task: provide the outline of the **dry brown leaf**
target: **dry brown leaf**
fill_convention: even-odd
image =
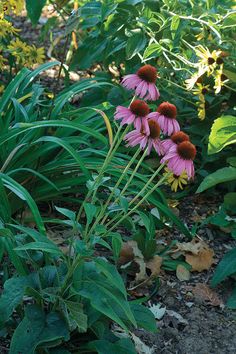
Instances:
[[[223,302],[222,301],[218,296],[216,292],[211,289],[210,289],[208,285],[204,283],[197,283],[195,287],[192,290],[193,293],[195,297],[199,299],[208,303],[213,306],[222,306]]]
[[[206,246],[205,242],[196,238],[194,238],[191,242],[187,242],[179,243],[176,244],[177,247],[177,251],[188,252],[190,252],[194,254],[198,254],[201,249]]]
[[[134,254],[132,245],[129,243],[132,241],[128,241],[128,242],[123,243],[120,253],[119,259],[118,261],[119,265],[123,265],[128,263],[134,259]]]
[[[187,268],[180,264],[179,264],[176,269],[176,274],[177,278],[181,281],[186,281],[190,279],[190,272]]]
[[[196,238],[189,242],[181,243],[177,243],[177,249],[173,252],[173,256],[176,253],[182,252],[182,253],[185,257],[186,262],[192,266],[192,271],[196,271],[200,272],[204,270],[206,270],[210,268],[214,261],[213,262],[214,251],[208,247],[208,245],[203,241],[200,239]]]
[[[152,259],[147,262],[146,267],[151,270],[151,276],[155,276],[154,277],[160,274],[161,267],[162,261],[162,257],[161,257],[157,255],[155,255]]]
[[[124,243],[120,253],[119,264],[120,265],[124,266],[125,264],[132,263],[132,269],[135,274],[135,282],[139,282],[144,280],[147,278],[145,261],[142,253],[139,249],[136,241],[131,240]]]
[[[192,266],[192,271],[196,271],[200,272],[204,270],[208,270],[211,266],[213,264],[214,260],[213,261],[214,252],[212,249],[208,248],[204,248],[197,254],[186,254],[185,257],[186,262]]]

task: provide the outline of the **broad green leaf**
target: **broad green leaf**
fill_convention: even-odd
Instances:
[[[55,206],[55,209],[60,213],[65,216],[72,221],[75,221],[76,219],[76,213],[68,209],[64,208],[60,208]]]
[[[90,203],[85,203],[84,208],[86,215],[87,220],[87,224],[90,225],[92,221],[95,216],[97,211],[97,207],[94,205]]]
[[[26,7],[28,16],[30,19],[33,25],[36,25],[39,19],[43,8],[46,4],[46,0],[36,0],[38,1],[32,0],[26,0]]]
[[[153,55],[151,54],[155,54],[155,56],[158,56],[161,52],[162,54],[162,46],[160,44],[156,43],[153,43],[149,45],[145,50],[144,55],[144,59],[148,58],[149,57]]]
[[[148,308],[144,306],[139,304],[131,303],[130,306],[136,320],[138,328],[142,328],[148,331],[155,332],[157,332],[157,326],[155,318],[153,314]]]
[[[87,316],[84,312],[82,304],[73,302],[71,301],[64,300],[64,302],[66,305],[67,309],[68,309],[70,314],[70,318],[75,322],[80,333],[84,333],[87,331],[88,327],[88,320]]]
[[[109,342],[108,340],[101,340],[91,341],[88,346],[88,348],[95,350],[99,354],[136,354],[137,352],[131,340],[127,338],[123,339],[120,339],[114,343]]]
[[[220,183],[222,183],[230,181],[235,181],[236,179],[236,168],[232,167],[225,167],[221,169],[220,169],[209,175],[204,178],[204,179],[198,188],[196,192],[196,193],[200,193]]]
[[[225,15],[225,18],[223,22],[223,27],[235,27],[236,25],[236,13],[234,12],[230,14],[226,17]]]
[[[130,59],[132,58],[144,48],[146,44],[146,38],[142,30],[138,29],[137,30],[133,30],[132,33],[131,37],[128,39],[126,47],[126,54],[128,59]]]
[[[96,265],[100,271],[104,274],[109,281],[111,285],[120,290],[126,298],[127,296],[126,290],[124,284],[124,283],[120,275],[115,266],[114,266],[108,262],[102,259],[96,259],[95,261]]]
[[[228,160],[227,161],[232,167],[236,167],[236,157],[230,157],[226,159]]]
[[[41,308],[35,305],[28,305],[25,310],[25,316],[21,323],[19,324],[14,333],[12,339],[9,354],[34,354],[37,348],[44,347],[49,348],[59,344],[63,340],[69,340],[69,333],[67,325],[62,317],[58,313],[52,312],[46,315],[41,309]]]
[[[224,280],[229,276],[235,273],[236,273],[236,247],[225,254],[223,258],[218,265],[216,269],[213,277],[211,281],[211,285],[214,287]]]
[[[234,309],[236,309],[236,287],[235,287],[231,295],[228,299],[227,303],[226,304],[229,308]]]
[[[16,307],[21,303],[26,287],[29,287],[34,285],[32,275],[28,275],[30,276],[13,277],[6,281],[5,281],[4,285],[4,289],[0,298],[0,323],[2,324],[7,321]]]
[[[20,251],[35,250],[53,254],[60,256],[62,255],[62,253],[61,251],[55,244],[47,242],[31,242],[21,246],[19,246],[15,248],[15,251]]]
[[[231,79],[229,80],[232,81],[234,83],[236,83],[236,72],[233,72],[229,70],[224,69],[223,72],[223,74],[227,76],[227,78]]]
[[[229,116],[222,116],[216,119],[213,124],[211,130],[211,132],[209,137],[208,150],[208,154],[210,155],[218,152],[228,145],[236,142],[236,116],[232,116],[228,115]]]

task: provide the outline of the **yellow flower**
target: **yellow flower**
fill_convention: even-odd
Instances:
[[[27,45],[19,39],[17,37],[16,39],[11,41],[7,48],[11,53],[12,55],[16,57],[17,63],[18,64],[24,65],[27,64],[29,50]]]
[[[191,77],[191,78],[185,80],[185,82],[187,90],[192,90],[192,89],[197,83],[201,76],[205,73],[205,69],[203,67],[199,67],[199,68],[198,72],[194,73]]]
[[[9,35],[17,34],[17,32],[21,31],[15,28],[14,27],[10,22],[2,18],[0,18],[0,37],[7,37],[5,36]]]
[[[222,50],[213,50],[211,53],[208,48],[205,48],[201,45],[200,45],[195,48],[195,51],[196,55],[202,60],[199,60],[199,66],[207,72],[208,76],[213,72],[217,64],[216,62],[218,57],[220,57],[221,51]]]
[[[44,61],[45,57],[44,48],[36,48],[36,46],[32,45],[33,46],[29,46],[28,49],[29,60],[28,65],[30,66],[34,64],[42,64]]]
[[[192,90],[193,94],[197,95],[201,96],[199,95],[204,95],[208,93],[210,85],[202,85],[201,83],[197,83],[196,87],[197,85],[197,87]]]
[[[0,12],[9,15],[7,14],[13,13],[17,15],[20,14],[24,7],[24,0],[3,0],[2,2],[1,0],[0,11]]]
[[[3,70],[7,62],[7,61],[1,54],[0,56],[0,70]]]
[[[205,100],[205,99],[204,95],[199,95],[198,110],[198,116],[200,120],[204,120],[206,115]]]
[[[178,176],[172,173],[167,179],[167,181],[166,183],[170,185],[172,191],[177,192],[177,191],[179,187],[182,191],[183,190],[183,186],[187,184],[188,178],[187,174],[184,170],[180,176]],[[167,168],[165,168],[165,172],[164,175],[166,175],[170,173],[171,171]]]
[[[215,90],[215,94],[217,94],[221,91],[222,85],[223,87],[225,83],[229,81],[225,75],[223,73],[223,65],[224,64],[220,65],[220,69],[216,71],[214,79],[215,77],[215,83],[214,88]]]

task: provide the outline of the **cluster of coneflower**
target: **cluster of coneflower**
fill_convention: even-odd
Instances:
[[[115,113],[115,119],[120,121],[122,125],[132,125],[134,129],[125,135],[124,139],[127,143],[127,145],[132,147],[139,145],[142,150],[146,150],[148,156],[153,148],[161,158],[161,164],[166,164],[169,170],[177,177],[185,174],[188,180],[194,177],[194,166],[193,161],[196,154],[196,148],[190,141],[189,136],[180,130],[180,126],[177,120],[177,110],[175,105],[168,102],[163,102],[157,107],[156,111],[151,112],[150,108],[146,101],[155,101],[159,99],[160,94],[156,86],[156,82],[158,77],[156,69],[150,65],[144,65],[134,74],[126,75],[122,81],[122,85],[129,90],[135,90],[135,95],[128,108],[123,106],[118,106]],[[162,136],[166,139],[161,140]]]

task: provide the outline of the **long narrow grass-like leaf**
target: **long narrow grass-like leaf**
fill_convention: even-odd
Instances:
[[[37,206],[35,202],[27,190],[13,179],[10,177],[4,174],[0,173],[0,178],[2,181],[5,187],[9,189],[22,200],[27,202],[28,205],[34,217],[36,224],[41,232],[46,235],[46,231],[39,211]]]
[[[38,142],[42,141],[47,142],[51,142],[60,146],[67,150],[69,153],[75,160],[79,165],[84,174],[89,178],[90,176],[90,174],[83,161],[80,157],[76,150],[62,139],[55,137],[47,136],[45,136],[35,141]]]

